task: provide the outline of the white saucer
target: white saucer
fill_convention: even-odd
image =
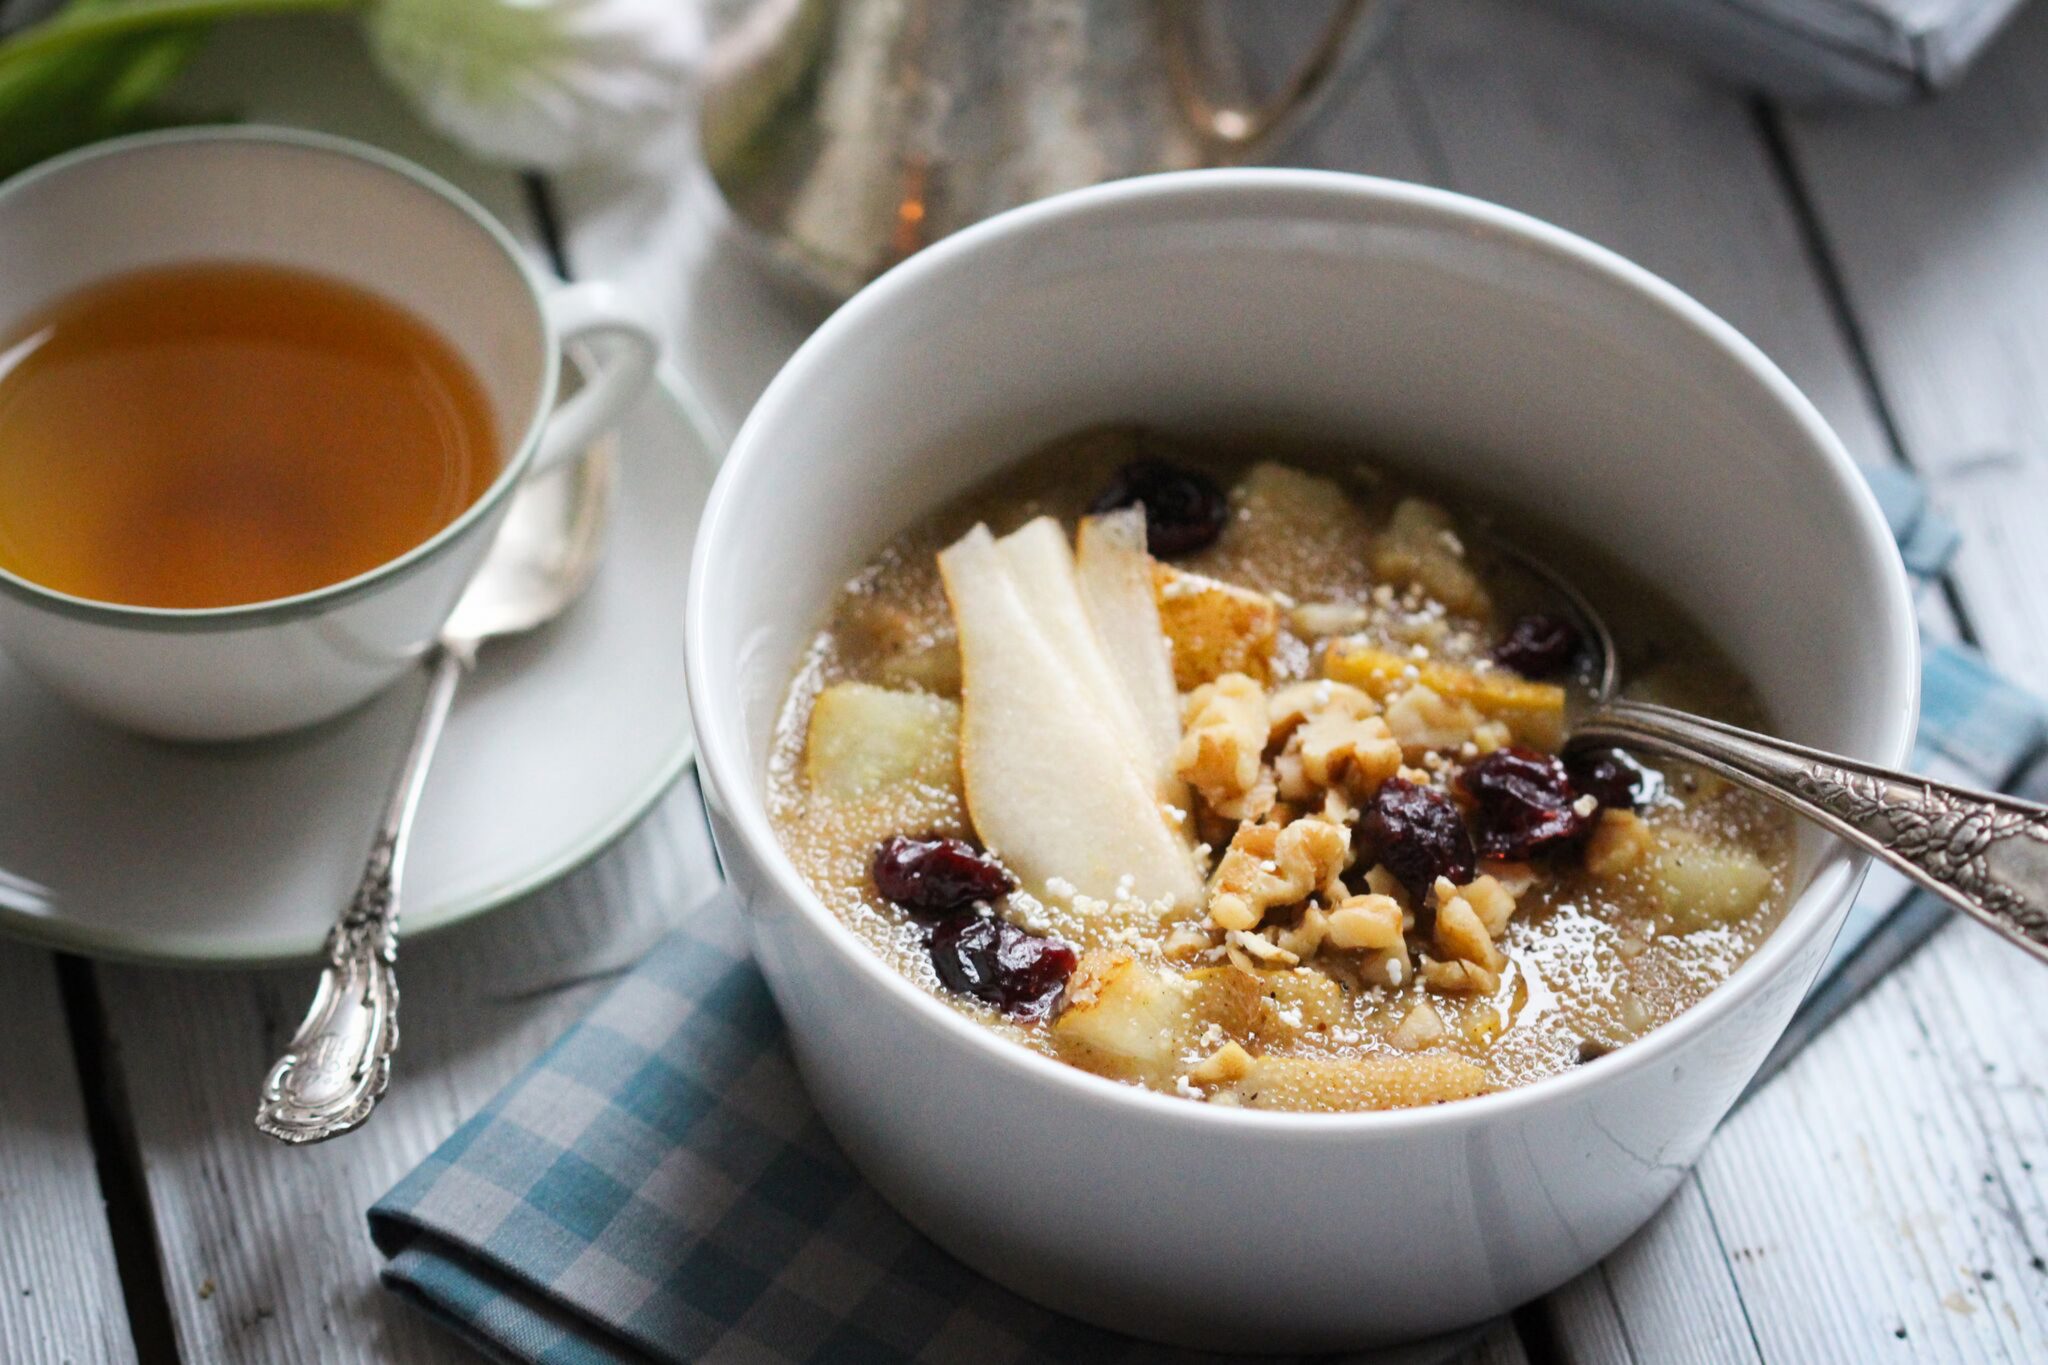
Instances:
[[[79,716],[0,657],[0,931],[88,954],[170,963],[250,964],[311,956],[358,879],[373,825],[420,702],[421,681],[406,683],[342,720],[281,740],[229,746],[177,746],[128,735]],[[601,849],[659,797],[689,762],[693,745],[683,682],[683,605],[694,534],[721,447],[699,402],[668,375],[620,429],[618,481],[607,556],[587,595],[560,621],[532,636],[492,644],[459,695],[421,802],[404,887],[404,932],[412,937],[500,905],[554,878]]]

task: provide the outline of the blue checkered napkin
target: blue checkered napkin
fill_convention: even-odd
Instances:
[[[372,1237],[389,1258],[385,1281],[496,1359],[521,1362],[716,1361],[1168,1361],[1176,1355],[1065,1320],[985,1282],[912,1231],[852,1171],[820,1126],[797,1080],[767,988],[747,954],[738,906],[725,894],[698,909],[597,1007],[370,1211]],[[1931,648],[1926,661],[1920,755],[1926,771],[1979,785],[2002,786],[2044,734],[2041,708],[1960,649]],[[1898,879],[1873,878],[1775,1065],[1946,917]],[[1955,540],[1911,482],[1886,481],[1879,496],[1916,569],[1936,572]]]
[[[799,1084],[764,982],[745,951],[739,907],[727,892],[697,909],[594,1010],[369,1211],[372,1237],[390,1259],[384,1280],[496,1360],[584,1365],[621,1361],[844,1362],[1168,1362],[1175,1353],[1087,1327],[1019,1299],[969,1271],[911,1229],[852,1171],[823,1130]]]

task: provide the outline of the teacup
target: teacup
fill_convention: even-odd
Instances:
[[[451,345],[478,377],[504,446],[498,475],[471,505],[409,551],[357,576],[289,597],[208,609],[151,608],[73,597],[0,568],[0,645],[31,674],[81,708],[126,728],[177,740],[239,739],[277,733],[327,719],[362,702],[399,677],[431,644],[487,548],[521,480],[578,454],[635,400],[650,377],[659,346],[651,322],[608,284],[562,284],[543,279],[502,227],[460,191],[417,167],[368,146],[285,129],[237,127],[175,130],[114,140],[45,163],[0,186],[0,328],[81,288],[140,269],[181,263],[232,262],[291,268],[327,277],[400,305]],[[583,387],[557,405],[563,347],[594,342]]]

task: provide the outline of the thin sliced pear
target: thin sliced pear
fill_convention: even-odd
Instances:
[[[1109,658],[1082,599],[1075,558],[1063,528],[1052,517],[1039,517],[996,542],[1011,578],[1040,629],[1094,701],[1099,713],[1109,722],[1141,771],[1155,770],[1152,742],[1141,712]]]
[[[1180,697],[1174,681],[1170,649],[1162,628],[1152,585],[1152,559],[1147,550],[1143,508],[1134,507],[1082,520],[1078,536],[1077,570],[1082,599],[1106,655],[1138,711],[1164,782],[1176,787],[1172,761],[1181,736]]]
[[[1107,712],[1063,649],[1041,626],[987,528],[978,526],[937,557],[958,630],[963,668],[961,767],[969,814],[981,839],[1033,890],[1042,894],[1050,879],[1062,878],[1084,894],[1106,901],[1125,895],[1188,906],[1203,890],[1189,847],[1161,810],[1154,785],[1119,730],[1118,712]]]

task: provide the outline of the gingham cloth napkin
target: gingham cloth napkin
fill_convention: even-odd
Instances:
[[[692,913],[605,1000],[369,1211],[372,1238],[389,1257],[384,1281],[497,1360],[582,1365],[621,1361],[906,1362],[1167,1361],[1176,1354],[1095,1330],[1031,1305],[982,1279],[914,1232],[851,1169],[820,1125],[795,1075],[766,986],[747,953],[738,907],[723,893]],[[2003,785],[2042,739],[2042,711],[1959,649],[1929,649],[1920,740],[1925,769],[1982,785]],[[1837,983],[1854,983],[1859,950],[1881,947],[1884,966],[1903,956],[1895,929],[1917,904],[1898,881],[1873,879],[1809,1004],[1831,1015],[1847,1005]],[[1911,567],[1936,572],[1955,541],[1912,482],[1874,479]],[[1923,904],[1913,943],[1939,921]]]

